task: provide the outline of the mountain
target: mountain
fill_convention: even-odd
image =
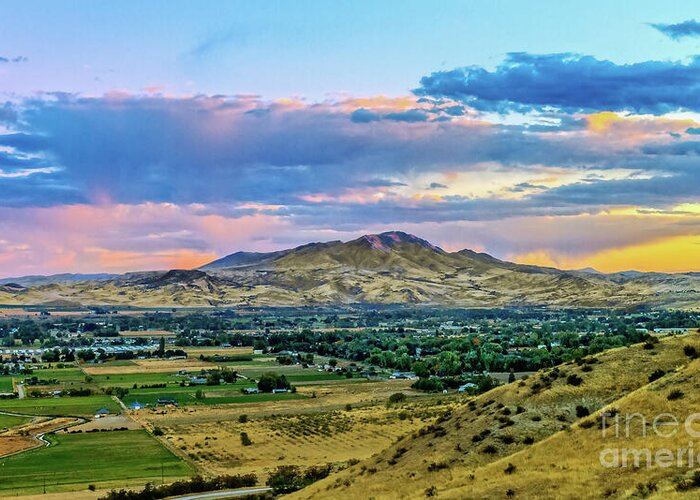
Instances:
[[[693,436],[683,428],[686,417],[696,414],[699,399],[697,388],[700,364],[695,358],[700,346],[700,335],[695,333],[683,336],[670,336],[659,341],[615,349],[540,371],[523,380],[501,386],[478,396],[454,401],[451,409],[424,428],[400,438],[388,449],[290,495],[291,499],[341,498],[346,499],[420,499],[428,497],[456,499],[528,498],[547,499],[572,498],[698,498],[700,483],[693,478],[697,455],[690,464],[685,450],[682,465],[648,467],[643,457],[640,467],[633,467],[633,457],[628,457],[629,467],[603,467],[600,454],[610,464],[612,450],[639,450],[650,449],[653,457],[657,451],[687,449]],[[674,416],[679,419],[678,432],[654,432],[651,427],[657,415]],[[409,401],[394,410],[409,415],[421,411],[420,404]],[[607,432],[602,432],[601,415],[608,412]],[[612,415],[620,416],[617,438]]]
[[[120,275],[103,273],[95,274],[72,274],[66,273],[64,274],[56,274],[47,276],[39,275],[32,275],[20,277],[0,279],[0,285],[15,284],[27,287],[61,283],[71,283],[85,281],[106,281],[117,277]]]
[[[456,252],[448,252],[419,237],[399,231],[369,234],[348,242],[309,243],[295,248],[266,253],[236,252],[196,269],[129,273],[122,275],[60,275],[44,278],[30,277],[11,280],[26,290],[0,289],[0,304],[46,304],[64,301],[87,305],[126,305],[146,307],[205,306],[281,306],[371,304],[412,304],[463,307],[545,306],[570,307],[625,307],[650,306],[697,307],[700,302],[700,275],[626,272],[608,275],[589,271],[567,271],[503,261],[487,254],[466,249]]]

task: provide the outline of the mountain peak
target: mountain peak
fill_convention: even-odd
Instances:
[[[438,252],[443,252],[442,249],[423,239],[411,234],[400,231],[390,231],[377,234],[367,234],[355,241],[360,241],[368,243],[371,249],[388,252],[395,246],[399,244],[414,244]]]

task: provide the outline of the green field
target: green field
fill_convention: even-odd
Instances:
[[[12,376],[0,376],[0,393],[9,393],[13,392]]]
[[[47,492],[83,489],[85,485],[107,483],[113,485],[135,479],[140,479],[160,482],[162,474],[166,481],[191,475],[193,471],[189,465],[174,455],[143,430],[133,431],[118,431],[97,433],[53,435],[49,437],[53,445],[23,453],[0,461],[0,491],[27,492],[42,490],[45,482]]]
[[[33,398],[0,400],[0,411],[4,411],[18,413],[34,415],[79,416],[90,416],[94,415],[95,411],[102,407],[106,407],[117,414],[121,410],[116,402],[110,397],[105,395],[95,395],[97,396],[51,398]]]
[[[0,430],[9,428],[21,425],[31,420],[31,418],[0,414]]]
[[[122,387],[131,388],[134,384],[141,385],[161,384],[163,383],[175,385],[184,380],[188,380],[188,377],[176,377],[173,372],[165,372],[163,373],[157,372],[155,373],[135,373],[121,374],[99,375],[92,375],[93,382],[103,387],[113,386],[114,387]]]
[[[60,382],[84,382],[85,378],[84,374],[80,369],[74,368],[50,369],[34,370],[32,375],[22,377],[24,378],[29,378],[35,375],[38,379],[49,380],[57,379]]]

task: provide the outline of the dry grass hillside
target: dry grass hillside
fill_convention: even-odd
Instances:
[[[642,344],[614,350],[537,373],[528,379],[500,387],[473,399],[465,399],[461,405],[432,424],[400,439],[384,452],[296,493],[292,498],[424,498],[431,495],[440,498],[626,498],[632,495],[665,497],[683,494],[675,489],[686,469],[653,467],[602,467],[599,453],[609,447],[688,447],[688,436],[680,431],[673,439],[633,437],[629,440],[603,436],[599,424],[601,411],[613,408],[621,415],[640,412],[651,422],[658,413],[670,412],[682,419],[698,409],[698,375],[700,361],[692,359],[692,349],[700,353],[700,335],[666,338],[655,344]],[[637,433],[641,433],[639,417],[635,422]]]

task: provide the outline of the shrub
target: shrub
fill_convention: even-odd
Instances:
[[[163,436],[164,434],[164,432],[158,427],[154,427],[153,431],[153,435],[156,436]]]
[[[209,479],[205,479],[200,476],[196,476],[188,480],[177,481],[173,483],[165,485],[155,486],[147,484],[142,491],[124,490],[112,490],[101,500],[149,500],[160,499],[173,496],[181,496],[190,493],[197,493],[215,490],[230,489],[255,486],[257,483],[257,478],[255,474],[249,474],[247,475],[220,476]]]
[[[238,418],[239,423],[244,423],[248,422],[248,418],[247,414],[240,414]]]
[[[243,446],[249,446],[253,444],[251,440],[246,432],[241,432],[240,435],[241,442]]]
[[[497,453],[497,449],[492,445],[486,445],[482,450],[483,453],[488,454],[493,454]]]
[[[510,463],[509,463],[507,467],[504,470],[505,474],[509,474],[508,475],[512,474],[516,472],[517,468],[514,464]]]
[[[649,375],[648,379],[650,383],[663,377],[666,373],[665,371],[661,369],[657,369]]]
[[[567,377],[567,384],[574,386],[580,386],[583,381],[583,379],[579,376],[575,374],[572,374]]]
[[[436,486],[433,485],[426,489],[425,492],[426,497],[433,497],[437,496],[438,491],[436,487]]]
[[[695,470],[691,477],[682,476],[675,479],[675,487],[677,491],[686,491],[700,487],[700,470]]]
[[[406,399],[406,395],[402,393],[393,393],[389,398],[389,403],[395,404],[404,402]]]
[[[577,405],[575,409],[577,418],[582,418],[587,416],[590,415],[590,411],[586,407],[581,405]]]
[[[427,470],[430,472],[432,472],[444,469],[448,467],[447,463],[443,462],[433,462],[431,463],[430,463]]]
[[[676,400],[680,399],[684,397],[684,393],[678,389],[674,389],[668,394],[667,398],[669,401]]]
[[[528,445],[530,445],[534,443],[534,437],[530,436],[526,436],[523,440],[523,444]]]
[[[696,349],[694,346],[686,345],[683,348],[684,354],[689,357],[689,358],[694,359],[698,358],[698,354]]]

